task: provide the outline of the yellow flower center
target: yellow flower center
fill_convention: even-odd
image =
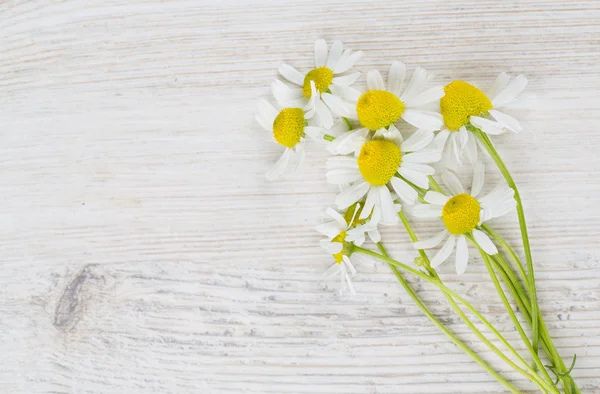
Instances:
[[[369,90],[361,95],[357,102],[356,109],[359,120],[362,126],[372,130],[377,130],[384,127],[388,127],[398,121],[403,113],[405,108],[404,104],[397,96],[390,92],[382,90]]]
[[[372,140],[363,145],[357,160],[360,172],[366,181],[375,186],[383,186],[392,178],[398,169],[401,163],[402,157],[401,151],[397,144],[391,141],[385,140]]]
[[[344,214],[344,218],[348,226],[353,227],[364,224],[371,218],[373,212],[371,211],[368,217],[364,219],[359,219],[360,216],[365,205],[357,202],[353,204],[348,208]],[[358,206],[358,211],[357,209]]]
[[[478,225],[480,218],[480,206],[477,200],[468,194],[464,193],[452,197],[444,206],[442,210],[442,219],[448,231],[455,235],[464,234],[470,232]]]
[[[300,108],[285,108],[279,112],[273,123],[273,134],[276,141],[280,144],[289,148],[294,147],[300,140],[304,132],[304,111]]]
[[[333,79],[334,74],[332,70],[324,66],[313,69],[308,72],[305,77],[304,82],[303,89],[303,93],[306,98],[311,98],[312,93],[311,90],[311,86],[310,82],[314,81],[317,91],[322,92],[327,91]]]
[[[334,242],[338,242],[342,244],[342,249],[339,253],[333,254],[336,263],[339,264],[343,261],[344,250],[344,246],[346,235],[346,230],[341,231],[336,237],[333,238],[331,242],[334,243]]]
[[[452,131],[456,131],[469,122],[470,116],[481,116],[494,107],[488,97],[479,89],[472,85],[463,81],[456,80],[444,87],[445,94],[440,101],[440,110],[445,124],[448,129]]]

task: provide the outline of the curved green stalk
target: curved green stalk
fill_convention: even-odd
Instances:
[[[537,318],[539,306],[537,300],[536,288],[533,264],[529,239],[522,201],[516,185],[510,173],[487,135],[479,129],[473,127],[473,133],[479,139],[494,161],[508,184],[514,191],[514,197],[517,203],[517,211],[526,260],[528,277],[528,286],[531,302],[532,316],[534,316],[532,323],[532,345],[535,351],[538,352],[539,342],[539,319]]]
[[[498,373],[486,362],[443,324],[439,321],[423,303],[418,296],[406,281],[396,267],[390,263],[388,264],[400,283],[419,308],[432,322],[436,326],[456,345],[472,358],[497,380],[511,392],[515,394],[519,394],[521,392],[505,379]],[[382,255],[389,257],[382,244],[380,243],[376,243]]]
[[[406,271],[427,281],[438,288],[443,292],[448,294],[463,305],[481,321],[487,328],[491,330],[506,347],[518,358],[522,359],[515,350],[487,319],[480,314],[468,301],[436,279],[407,265],[378,253],[354,245],[353,251],[374,257],[393,265]],[[537,385],[545,392],[549,391],[554,394],[560,394],[555,387],[548,384],[538,376],[526,362],[524,363],[526,370],[517,365],[503,354],[501,353],[497,355],[507,362],[510,366]]]
[[[491,257],[494,264],[502,277],[528,324],[531,325],[531,305],[526,290],[521,284],[511,269],[507,261],[503,258],[501,254],[497,254]],[[540,310],[539,314],[540,326],[541,344],[545,352],[556,367],[558,373],[567,394],[572,390],[575,393],[580,393],[579,389],[576,385],[554,344],[549,334],[546,324]],[[508,248],[507,252],[514,257],[516,266],[522,266],[519,260],[503,238],[487,226],[480,226],[495,240],[504,248]]]
[[[506,284],[511,294],[516,301],[517,305],[528,324],[531,324],[530,304],[524,289],[521,286],[508,264],[500,254],[498,254],[490,257],[492,262]],[[541,344],[544,351],[555,366],[557,370],[559,378],[562,382],[566,393],[572,390],[576,393],[580,393],[573,379],[570,375],[570,370],[567,370],[551,339],[544,321],[540,315],[540,326]]]
[[[492,238],[496,240],[500,245],[509,255],[517,267],[519,276],[523,283],[527,284],[527,276],[523,267],[518,257],[515,252],[505,240],[488,225],[483,223],[479,226],[489,234]]]
[[[479,331],[456,303],[452,297],[445,293],[443,293],[454,310],[477,337],[484,342],[487,346],[504,360],[503,353]],[[398,214],[412,242],[417,242],[418,238],[413,229],[404,212],[400,211]],[[442,279],[438,276],[436,271],[430,268],[430,262],[428,257],[424,250],[418,248],[418,253],[426,262],[427,267],[429,274],[441,283],[443,283]],[[503,342],[520,361],[525,365],[529,367],[528,363],[509,345],[507,341],[502,337]],[[431,177],[430,182],[432,181],[437,188],[441,190],[433,178]],[[521,328],[524,340],[528,339]],[[501,334],[494,329],[497,336],[501,337]],[[543,366],[538,357],[539,365]],[[548,381],[553,382],[548,375]],[[536,372],[531,368],[528,368],[534,373]],[[528,341],[526,342],[531,346]]]
[[[490,261],[490,258],[486,252],[482,250],[480,246],[475,241],[471,236],[466,236],[478,250],[485,264],[493,283],[502,302],[521,338],[532,355],[534,361],[543,373],[545,379],[551,384],[553,382],[540,359],[537,353],[534,349],[511,306],[497,277]]]

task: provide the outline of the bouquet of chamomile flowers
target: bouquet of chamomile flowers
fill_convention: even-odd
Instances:
[[[405,279],[406,274],[416,276],[436,287],[459,317],[485,345],[513,370],[523,375],[544,393],[581,393],[571,375],[576,356],[563,360],[550,337],[537,301],[533,264],[524,212],[517,186],[492,141],[495,135],[507,132],[517,133],[523,131],[519,121],[503,110],[525,90],[528,80],[522,75],[511,77],[505,73],[500,74],[492,85],[483,90],[466,81],[456,80],[444,85],[433,85],[427,72],[417,66],[408,79],[406,66],[400,61],[391,62],[385,79],[377,69],[366,74],[367,91],[360,91],[352,86],[362,74],[351,71],[363,53],[345,49],[340,41],[334,41],[330,48],[324,40],[316,40],[314,50],[315,67],[303,73],[287,63],[280,66],[279,72],[285,81],[275,79],[270,86],[274,100],[260,100],[256,119],[283,149],[282,155],[267,174],[267,179],[274,180],[300,167],[305,155],[305,145],[324,146],[331,155],[326,164],[326,180],[340,191],[332,205],[325,210],[325,220],[316,228],[324,237],[320,244],[334,261],[326,274],[339,275],[340,291],[356,292],[351,279],[357,272],[352,261],[355,255],[361,254],[388,264],[400,283],[424,314],[455,343],[512,393],[521,392],[435,317]],[[478,254],[512,322],[527,350],[523,355],[465,298],[445,285],[436,268],[445,262],[453,261],[458,276],[466,271],[471,253]],[[391,258],[383,246],[379,227],[401,224],[407,232],[418,255],[412,266]],[[505,239],[489,225],[488,220],[517,212],[525,258],[518,255]],[[484,194],[485,167],[481,158],[488,154],[506,181]],[[430,239],[419,239],[411,225],[411,220],[435,220],[439,225],[439,231]],[[453,171],[465,165],[472,167],[471,184],[465,187]],[[410,135],[403,135],[398,128],[401,123],[406,123],[400,128],[414,130]],[[510,300],[519,308],[520,320]],[[501,350],[494,342],[500,342],[506,350]],[[476,327],[486,326],[485,333]]]

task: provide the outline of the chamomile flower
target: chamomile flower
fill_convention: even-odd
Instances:
[[[267,180],[274,180],[278,178],[288,171],[297,169],[301,164],[304,158],[305,154],[303,145],[305,136],[309,136],[316,140],[322,140],[322,136],[324,132],[322,128],[314,126],[308,126],[307,121],[315,114],[314,100],[310,100],[303,108],[295,107],[288,107],[277,109],[265,100],[261,100],[258,105],[258,113],[256,117],[257,122],[266,130],[272,133],[275,141],[279,144],[285,147],[284,152],[273,168],[266,174]]]
[[[356,101],[355,116],[347,111],[344,113],[341,107],[331,107],[337,115],[359,120],[361,126],[369,130],[378,130],[394,124],[402,118],[408,123],[420,129],[432,130],[439,130],[442,126],[442,118],[439,113],[425,110],[418,108],[438,100],[444,95],[443,87],[439,86],[425,90],[425,86],[428,80],[428,73],[422,68],[416,68],[406,88],[402,90],[406,72],[406,66],[401,62],[395,62],[390,65],[386,86],[379,71],[370,71],[367,75],[367,84],[368,90],[360,95]]]
[[[432,140],[433,136],[431,132],[423,131],[417,132],[405,141],[398,130],[394,125],[390,125],[388,129],[380,129],[368,140],[361,146],[359,154],[355,157],[349,156],[341,156],[330,158],[327,163],[327,181],[332,184],[341,185],[350,185],[339,194],[336,199],[336,204],[339,209],[345,209],[361,199],[366,195],[365,206],[360,215],[359,219],[364,219],[375,206],[381,210],[381,224],[394,224],[398,222],[397,209],[388,186],[392,188],[403,202],[413,204],[417,197],[417,193],[406,181],[411,182],[417,186],[427,189],[429,185],[428,175],[434,175],[434,169],[426,163],[434,163],[440,159],[439,151],[421,149]]]
[[[430,239],[414,243],[415,249],[433,249],[445,240],[443,246],[435,255],[431,261],[431,266],[435,268],[447,260],[456,247],[455,264],[457,274],[462,274],[466,269],[469,258],[467,239],[471,238],[486,254],[493,255],[498,253],[497,249],[486,233],[478,228],[484,221],[503,216],[512,211],[516,205],[513,189],[506,186],[498,187],[484,197],[478,197],[482,189],[484,181],[484,165],[478,161],[475,167],[472,183],[471,193],[466,193],[456,175],[449,171],[442,173],[442,178],[451,195],[444,194],[434,191],[430,191],[423,197],[427,203],[416,207],[413,212],[415,216],[425,218],[440,218],[446,228]]]
[[[478,151],[476,137],[469,132],[469,126],[475,126],[490,135],[497,135],[509,131],[517,133],[523,130],[520,123],[514,118],[499,110],[515,100],[526,88],[527,80],[524,75],[519,75],[511,81],[509,76],[505,73],[501,73],[487,93],[468,83],[457,79],[443,88],[445,93],[440,102],[440,109],[444,122],[444,127],[436,137],[436,143],[440,149],[445,149],[444,161],[451,167],[462,165],[463,155],[466,155],[468,161],[473,164],[477,162]]]
[[[350,259],[352,244],[361,245],[365,242],[365,232],[376,243],[382,239],[377,227],[379,220],[378,210],[374,209],[366,219],[359,219],[359,215],[365,206],[359,203],[355,203],[346,210],[343,214],[331,208],[326,209],[327,220],[318,226],[317,231],[327,237],[320,242],[321,246],[330,254],[332,255],[335,261],[331,267],[325,273],[326,276],[340,275],[340,294],[342,294],[346,288],[354,295],[355,291],[351,279],[356,273],[356,270]]]
[[[334,41],[329,52],[325,40],[320,39],[315,42],[315,68],[304,75],[292,66],[284,64],[279,68],[280,74],[290,82],[303,88],[290,95],[283,92],[281,83],[274,83],[274,93],[280,98],[292,101],[297,100],[301,101],[310,99],[314,96],[311,87],[311,83],[315,84],[317,91],[315,120],[318,125],[328,129],[333,126],[333,118],[330,107],[352,109],[352,104],[345,100],[354,100],[361,94],[356,90],[350,87],[360,76],[359,72],[346,75],[342,75],[355,65],[362,55],[362,51],[353,52],[349,49],[343,50],[343,45],[341,41]]]

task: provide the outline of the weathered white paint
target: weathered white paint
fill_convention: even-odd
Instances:
[[[530,79],[525,108],[515,111],[527,131],[499,138],[499,147],[521,186],[530,225],[542,309],[562,354],[579,356],[575,374],[583,393],[600,392],[600,233],[598,135],[600,123],[600,9],[597,1],[355,1],[111,1],[4,1],[0,6],[0,393],[500,393],[503,388],[445,339],[420,313],[383,265],[363,269],[356,281],[357,297],[337,297],[337,284],[319,277],[331,261],[318,247],[313,225],[335,192],[323,182],[324,152],[312,149],[303,171],[283,182],[266,183],[263,174],[281,152],[252,120],[256,99],[269,95],[268,86],[282,60],[305,70],[312,62],[312,43],[316,38],[339,39],[367,53],[357,68],[385,70],[392,58],[429,68],[442,84],[458,77],[488,85],[498,72],[525,73]],[[452,287],[462,291],[514,340],[518,339],[479,263],[473,261],[465,275],[457,279],[450,264],[441,270]],[[474,339],[433,289],[411,279],[435,312],[466,340]],[[396,227],[385,232],[385,240],[398,258],[412,261],[407,235]],[[494,223],[512,242],[519,240],[515,217]],[[420,235],[432,234],[436,227],[428,223],[417,226]],[[524,390],[533,388],[518,376],[509,373]],[[490,167],[488,178],[499,182],[499,175]],[[489,352],[484,355],[505,371]]]

